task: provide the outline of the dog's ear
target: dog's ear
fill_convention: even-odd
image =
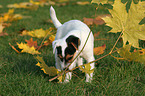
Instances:
[[[53,52],[54,55],[56,47],[57,40],[56,40],[52,42]]]
[[[66,41],[68,46],[71,45],[72,45],[77,51],[80,44],[80,39],[78,37],[71,35],[66,39]]]

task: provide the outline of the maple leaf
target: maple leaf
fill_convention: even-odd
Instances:
[[[144,10],[145,8],[143,7],[145,4],[145,3],[140,2],[137,4],[135,4],[132,2],[128,13],[127,14],[126,8],[126,4],[121,3],[121,0],[115,0],[115,1],[113,5],[113,10],[109,9],[109,11],[112,15],[112,18],[110,17],[101,18],[106,22],[106,25],[112,27],[112,30],[109,31],[115,33],[119,32],[123,32],[122,39],[123,37],[123,43],[125,46],[126,42],[128,42],[134,47],[139,48],[139,44],[138,42],[139,38],[141,40],[145,40],[145,26],[143,25],[139,25],[139,22],[144,18],[145,14],[144,15],[145,10]]]
[[[31,31],[24,31],[24,34],[22,31],[22,35],[29,35],[33,37],[41,38],[46,36],[47,35],[52,35],[51,31],[54,29],[50,27],[48,30],[43,30],[42,28]]]
[[[40,46],[37,45],[37,41],[33,41],[33,38],[29,39],[31,40],[24,40],[26,41],[28,46],[30,47],[34,46],[35,50],[36,49]]]
[[[40,52],[39,52],[36,50],[35,50],[34,46],[30,47],[26,44],[21,42],[20,45],[18,42],[17,44],[20,49],[22,49],[21,53],[22,52],[23,53],[24,52],[29,53],[33,55],[36,54],[40,54]]]
[[[118,51],[118,52],[120,55],[122,57],[126,60],[131,61],[140,62],[141,63],[145,63],[145,49],[137,50],[133,52],[130,52],[131,46],[132,45],[125,45],[123,48]],[[114,57],[117,59],[120,59],[116,57]]]
[[[40,67],[41,69],[41,71],[42,69],[44,73],[49,75],[50,76],[54,76],[58,74],[60,72],[54,67],[48,67],[44,61],[42,57],[38,56],[35,58],[39,61],[36,65]],[[41,62],[41,63],[40,64],[40,62]]]
[[[84,66],[79,66],[79,67],[81,71],[89,74],[94,72],[94,69],[91,69],[90,63],[86,64],[82,65]]]
[[[95,55],[99,55],[103,54],[105,49],[106,49],[106,45],[104,43],[104,45],[97,47],[94,48],[94,53]]]

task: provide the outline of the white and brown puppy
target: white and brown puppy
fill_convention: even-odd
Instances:
[[[56,67],[59,70],[64,70],[70,63],[81,50],[82,49],[89,34],[90,30],[88,26],[82,22],[78,20],[71,20],[62,24],[58,21],[54,8],[51,5],[50,11],[50,15],[55,27],[57,28],[57,34],[56,32],[55,42],[54,40],[52,44],[53,46],[53,53],[55,53]],[[76,66],[76,62],[78,65],[78,66],[83,65],[83,58],[87,60],[87,62],[93,61],[94,59],[94,55],[93,51],[94,45],[94,38],[92,32],[91,33],[84,49],[81,53],[79,57],[73,62],[69,68],[69,70],[70,70]],[[72,72],[68,72],[66,75],[64,82],[69,82],[72,76]],[[93,77],[93,73],[89,74],[86,74],[86,82],[90,82],[91,81]],[[91,69],[94,69],[94,63],[91,64]]]

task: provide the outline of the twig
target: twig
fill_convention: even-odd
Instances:
[[[43,39],[40,45],[37,50],[37,51],[41,49],[39,48],[41,48],[43,43],[44,43],[44,41],[48,35],[49,33],[49,31]],[[52,31],[51,29],[50,32]]]
[[[124,31],[122,31],[119,36],[117,40],[114,45],[109,54],[111,54],[119,40],[123,32]]]
[[[12,45],[11,44],[10,42],[9,44],[12,48],[13,49],[18,53],[22,53],[20,52]]]

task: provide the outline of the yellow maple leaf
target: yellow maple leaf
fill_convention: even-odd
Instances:
[[[42,28],[31,31],[25,31],[24,34],[22,32],[22,35],[27,35],[34,37],[41,38],[46,37],[44,36],[50,35],[50,39],[54,40],[53,39],[53,33],[50,32],[55,28],[50,28],[52,27],[48,28],[50,29],[44,30]]]
[[[21,53],[22,52],[24,52],[29,53],[34,55],[35,54],[40,54],[40,52],[39,52],[36,50],[35,50],[34,46],[30,47],[26,44],[21,42],[20,45],[18,42],[17,44],[20,49],[22,49]]]
[[[109,17],[101,18],[107,23],[105,24],[113,28],[109,31],[115,33],[119,32],[123,32],[122,39],[123,37],[123,43],[125,46],[126,42],[128,42],[134,47],[139,48],[139,44],[138,41],[139,39],[144,40],[145,40],[145,25],[139,25],[139,22],[143,19],[145,15],[144,12],[145,12],[144,7],[143,7],[145,3],[143,3],[139,1],[139,3],[137,4],[135,4],[132,2],[128,13],[127,14],[126,8],[126,4],[124,4],[120,1],[122,0],[115,0],[114,4],[113,5],[113,10],[109,9],[110,14],[111,12],[112,17]]]
[[[118,52],[120,55],[122,57],[126,60],[131,61],[140,62],[141,63],[145,63],[145,49],[137,50],[134,52],[130,52],[131,48],[131,45],[125,45],[123,48],[118,51]],[[120,58],[115,58],[118,59]]]
[[[84,66],[79,66],[79,67],[81,71],[89,74],[94,72],[94,69],[91,69],[90,63],[86,64],[82,65]]]
[[[50,31],[46,30],[48,31],[42,29],[41,27],[41,29],[37,29],[32,31],[29,31],[28,34],[29,35],[33,37],[41,38],[47,36],[45,35],[50,35],[51,34]]]
[[[33,37],[42,38],[40,37],[45,37],[46,35],[45,29],[44,31],[41,27],[41,29],[37,29],[33,31],[29,31],[28,34],[29,35]]]

